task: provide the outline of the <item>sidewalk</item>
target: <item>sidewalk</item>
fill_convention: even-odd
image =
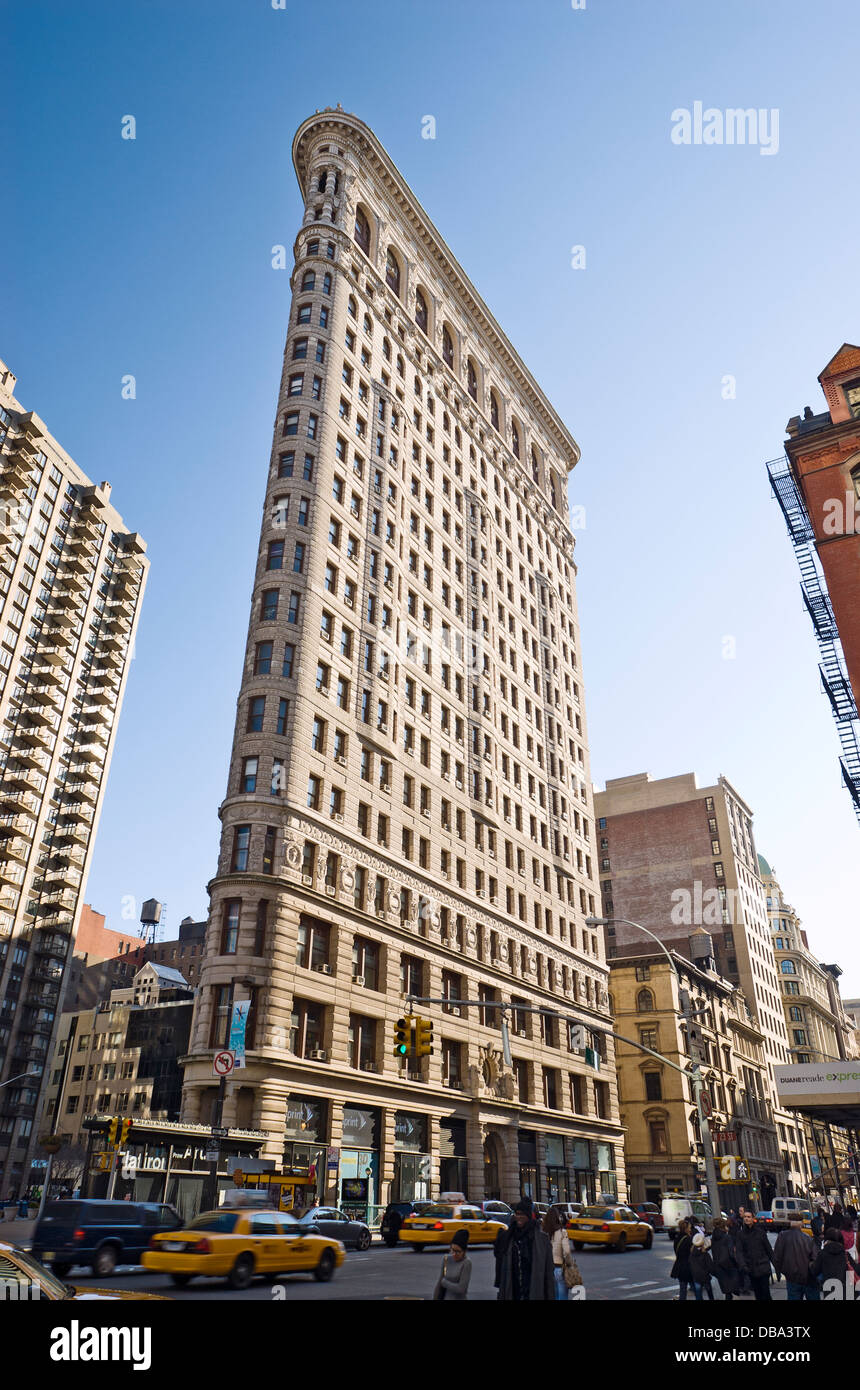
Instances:
[[[6,1243],[20,1246],[25,1248],[29,1248],[36,1222],[30,1219],[16,1219],[12,1221],[0,1220],[0,1243]]]

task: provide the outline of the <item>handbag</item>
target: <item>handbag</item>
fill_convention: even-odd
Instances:
[[[562,1269],[565,1286],[569,1289],[575,1287],[582,1286],[584,1282],[577,1263],[572,1254],[569,1251],[563,1254],[562,1265]]]

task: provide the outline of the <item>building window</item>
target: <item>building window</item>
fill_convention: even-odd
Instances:
[[[242,791],[246,793],[254,793],[256,789],[258,766],[258,758],[254,756],[252,757],[246,757],[243,761],[243,767],[241,783]]]
[[[660,1072],[654,1071],[647,1071],[644,1073],[645,1081],[645,1096],[647,1101],[662,1101],[662,1084]]]
[[[398,298],[400,297],[401,279],[401,274],[399,265],[393,251],[389,247],[386,260],[386,282],[389,287]]]
[[[253,954],[259,957],[265,954],[266,941],[268,924],[268,914],[269,900],[262,899],[257,903]]]
[[[356,212],[354,228],[354,240],[361,250],[368,256],[370,252],[370,226],[367,217],[361,208],[357,208]]]
[[[246,732],[262,732],[265,707],[265,697],[259,696],[249,700],[247,721],[246,728]]]
[[[348,1065],[357,1069],[367,1070],[376,1067],[376,1037],[377,1025],[376,1020],[350,1013],[348,1031]]]
[[[321,967],[329,964],[331,932],[329,925],[317,919],[301,914],[298,928],[296,958],[296,965],[306,969],[319,971]]]
[[[271,665],[273,649],[273,643],[269,641],[256,644],[255,650],[254,671],[255,675],[269,674],[271,671]]]
[[[649,1013],[654,1011],[654,997],[652,993],[649,989],[641,989],[637,995],[637,1012],[641,1012]]]
[[[373,990],[378,989],[380,961],[380,950],[378,944],[357,936],[353,941],[352,954],[352,972],[354,980],[363,980],[364,987]]]
[[[427,305],[425,298],[422,292],[419,289],[416,294],[415,319],[416,324],[423,332],[427,333],[429,319]]]
[[[237,952],[241,909],[241,900],[226,900],[223,905],[221,944],[220,955],[234,954]]]
[[[669,1151],[665,1120],[651,1120],[649,1124],[649,1131],[651,1151],[651,1155],[666,1155]]]
[[[264,591],[261,597],[260,617],[261,621],[276,621],[278,613],[279,590],[273,589]]]
[[[233,984],[214,986],[212,993],[213,997],[213,1007],[209,1046],[213,1048],[225,1047],[228,1043],[233,999]]]
[[[266,566],[267,570],[278,570],[283,568],[284,546],[284,541],[269,541],[267,551],[267,561]]]
[[[647,965],[637,965],[635,968],[635,977],[637,981],[648,981],[650,978],[650,967]]]
[[[248,869],[251,829],[250,825],[242,825],[234,828],[232,861],[231,862],[231,872],[243,872]]]
[[[293,1054],[308,1059],[321,1060],[312,1055],[322,1050],[325,1010],[323,1006],[314,1002],[294,998],[291,1016],[290,1039],[290,1050]]]

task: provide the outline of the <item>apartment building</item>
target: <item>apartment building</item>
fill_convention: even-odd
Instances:
[[[62,448],[41,419],[14,398],[15,376],[0,362],[0,816],[0,1084],[18,1078],[0,1089],[0,1187],[13,1192],[26,1185],[44,1074],[51,1049],[112,753],[148,565],[142,537],[128,530],[110,500],[110,484],[93,484]]]
[[[251,998],[247,1067],[228,1091],[223,1121],[266,1131],[265,1155],[292,1168],[324,1170],[321,1195],[359,1210],[449,1187],[477,1196],[561,1196],[625,1188],[609,1029],[607,971],[600,936],[584,924],[596,907],[593,819],[567,479],[580,450],[370,128],[337,108],[316,113],[297,131],[292,154],[306,209],[295,243],[292,297],[232,755],[193,1040],[186,1070],[183,1117],[192,1122],[213,1114],[212,1053],[227,1040],[233,1001]],[[393,1055],[393,1024],[412,996],[446,1001],[416,1006],[435,1026],[434,1054],[419,1061]],[[568,1019],[583,1022],[604,1059],[598,1072],[572,1043]],[[509,1010],[513,1066],[502,1049],[500,1004]]]
[[[771,1107],[763,1037],[742,993],[715,971],[709,934],[700,928],[690,938],[686,954],[671,950],[671,964],[664,952],[646,946],[644,953],[610,960],[611,999],[618,1032],[683,1068],[698,1061],[710,1106],[710,1125],[714,1155],[737,1155],[748,1160],[750,1184],[719,1186],[723,1208],[728,1211],[749,1200],[755,1188],[759,1206],[766,1207],[775,1190],[775,1171],[780,1162],[777,1131]],[[696,1103],[689,1079],[640,1049],[619,1040],[616,1053],[621,1120],[625,1128],[625,1165],[632,1202],[655,1202],[668,1193],[706,1190],[704,1148]],[[693,1022],[688,1026],[681,1016],[680,989],[688,991]]]
[[[63,1013],[46,1089],[45,1120],[66,1145],[87,1147],[87,1132],[82,1130],[83,1121],[100,1116],[124,1115],[131,1119],[178,1120],[181,1101],[182,1073],[180,1060],[188,1045],[193,1007],[193,991],[177,970],[147,962],[136,972],[128,988],[112,990],[109,1000],[90,1009]]]
[[[751,809],[725,776],[712,786],[700,788],[693,773],[657,780],[644,773],[611,780],[594,796],[603,915],[612,920],[605,929],[608,959],[650,949],[646,936],[623,918],[647,927],[665,943],[684,953],[692,928],[703,928],[710,936],[717,973],[741,991],[760,1032],[769,1076],[767,1100],[775,1122],[792,1120],[777,1109],[771,1068],[791,1060],[779,976],[775,960],[764,886],[759,875]],[[802,1184],[800,1169],[776,1173],[779,1192]]]
[[[78,1011],[106,1001],[114,989],[127,987],[139,968],[148,961],[176,969],[192,987],[197,984],[205,946],[206,923],[186,917],[180,925],[178,939],[153,942],[143,940],[140,935],[117,932],[104,926],[105,917],[85,905],[81,914],[63,1007],[64,1011]]]

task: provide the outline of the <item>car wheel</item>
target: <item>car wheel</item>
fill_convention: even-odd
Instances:
[[[371,1234],[369,1229],[365,1229],[360,1234],[357,1241],[357,1249],[360,1253],[365,1251],[371,1246]]]
[[[643,1248],[647,1250],[651,1248],[653,1244],[653,1231],[649,1231],[647,1235],[643,1244]]]
[[[71,1265],[66,1263],[59,1263],[55,1261],[51,1266],[52,1272],[60,1279],[64,1279],[71,1269]]]
[[[242,1290],[248,1288],[254,1276],[254,1264],[253,1257],[249,1254],[242,1254],[237,1259],[228,1277],[228,1282],[233,1289]]]
[[[117,1252],[113,1246],[103,1246],[96,1254],[92,1264],[93,1273],[99,1277],[109,1277],[114,1271],[117,1264]]]
[[[324,1250],[314,1271],[314,1276],[317,1281],[322,1282],[326,1282],[330,1281],[333,1275],[335,1267],[335,1262],[334,1255],[330,1249]]]
[[[183,1288],[187,1286],[193,1276],[189,1274],[174,1273],[170,1275],[172,1283],[179,1288]]]
[[[623,1253],[625,1251],[627,1243],[627,1234],[622,1232],[619,1236],[613,1248],[619,1253]]]
[[[579,1241],[573,1241],[571,1242],[575,1250],[580,1251],[584,1248],[584,1243]]]

